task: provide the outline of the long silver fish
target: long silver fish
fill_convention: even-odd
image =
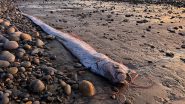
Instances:
[[[127,74],[129,71],[129,69],[125,66],[124,65],[114,61],[105,55],[101,53],[99,53],[93,48],[88,44],[81,40],[67,33],[62,32],[51,27],[35,17],[31,16],[27,14],[21,13],[25,16],[32,20],[36,25],[40,26],[43,30],[44,31],[49,34],[55,36],[58,40],[60,42],[76,57],[77,57],[82,64],[91,71],[97,74],[106,78],[112,82],[113,83],[124,83],[126,79],[127,75]]]

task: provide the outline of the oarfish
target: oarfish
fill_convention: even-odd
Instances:
[[[97,74],[109,80],[113,83],[124,83],[126,79],[127,75],[127,74],[129,71],[129,69],[125,66],[124,65],[114,61],[107,56],[103,54],[98,52],[88,44],[80,39],[77,38],[67,33],[65,33],[55,29],[52,27],[46,24],[42,21],[33,16],[26,14],[22,13],[23,15],[27,17],[31,20],[37,25],[39,26],[48,34],[55,36],[57,40],[63,44],[74,56],[78,58],[81,63],[84,66],[92,72]]]

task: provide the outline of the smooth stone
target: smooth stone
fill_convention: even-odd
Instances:
[[[8,96],[4,95],[2,97],[2,102],[0,101],[1,104],[8,104],[9,103],[9,99]]]
[[[22,47],[27,50],[31,50],[32,48],[32,46],[27,44],[26,44]]]
[[[18,72],[18,68],[16,67],[12,67],[8,69],[7,68],[7,72],[13,74],[13,75],[17,73]]]
[[[0,60],[0,65],[1,69],[3,67],[5,68],[11,65],[10,64],[8,61]]]
[[[6,27],[7,27],[11,25],[10,21],[6,20],[1,24]]]
[[[38,65],[40,64],[40,62],[39,58],[34,57],[33,62]]]
[[[17,52],[16,55],[19,59],[20,58],[23,57],[25,53],[21,52]]]
[[[4,44],[4,48],[9,50],[16,49],[19,47],[18,43],[15,41],[9,41]]]
[[[2,35],[0,35],[0,42],[3,43],[10,41],[5,37]]]
[[[18,31],[16,32],[15,32],[11,35],[14,35],[18,37],[20,37],[22,33],[23,32]]]
[[[16,31],[14,27],[10,27],[7,31],[8,34],[11,34],[15,32]]]
[[[95,88],[93,84],[89,81],[85,80],[83,80],[79,85],[79,89],[83,96],[94,96],[95,94]]]
[[[42,40],[38,39],[36,41],[36,46],[41,47],[45,44],[44,43]]]
[[[26,68],[31,67],[31,62],[27,61],[25,61],[21,63],[21,66]]]
[[[20,37],[22,38],[20,39],[23,39],[25,41],[31,41],[32,39],[32,38],[29,34],[23,33],[22,33]]]
[[[65,93],[69,96],[70,94],[71,96],[72,89],[71,91],[71,87],[68,83],[64,88]]]
[[[4,20],[2,19],[0,19],[0,24],[3,23]]]
[[[43,72],[48,75],[54,75],[55,71],[56,73],[57,71],[55,68],[51,67],[45,67],[44,69],[43,67]]]
[[[20,70],[21,72],[25,72],[26,71],[25,67],[21,67]]]
[[[40,104],[40,102],[38,101],[34,101],[33,104]]]
[[[19,40],[20,42],[20,37],[13,34],[14,35],[10,35],[9,40],[18,42]]]
[[[15,56],[11,53],[8,51],[3,51],[0,55],[0,60],[5,60],[10,62],[14,62],[15,60]]]
[[[64,80],[59,80],[60,85],[63,87],[65,87],[67,85],[66,82],[62,81]]]
[[[32,101],[28,101],[24,104],[32,104]]]
[[[39,32],[35,32],[34,31],[33,36],[38,37],[40,36]]]
[[[37,79],[35,80],[33,80],[30,85],[30,90],[32,90],[34,92],[41,92],[45,89],[45,85],[44,84],[41,80]]]

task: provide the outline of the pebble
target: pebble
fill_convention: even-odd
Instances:
[[[77,68],[81,68],[82,66],[83,65],[79,63],[75,63],[74,67]]]
[[[32,104],[32,101],[28,101],[24,104]]]
[[[40,104],[40,102],[38,101],[34,101],[33,104]]]
[[[34,31],[33,36],[38,37],[40,36],[39,32],[35,32]]]
[[[185,44],[184,44],[180,46],[182,47],[180,48],[185,48]]]
[[[18,68],[16,67],[12,67],[8,69],[7,68],[7,72],[13,74],[13,75],[17,73],[18,72]]]
[[[83,80],[79,85],[79,89],[83,96],[94,96],[95,94],[95,88],[93,84],[89,81],[85,80]]]
[[[20,41],[20,37],[17,36],[13,34],[14,35],[10,35],[9,39],[12,41],[16,41],[16,42]]]
[[[32,49],[31,45],[26,44],[22,47],[27,50],[31,50]]]
[[[8,51],[3,51],[0,55],[0,60],[5,60],[10,62],[14,62],[15,60],[15,56],[11,53]]]
[[[25,41],[31,41],[32,39],[32,38],[29,34],[23,33],[22,33],[20,37],[22,38],[20,39],[23,39]]]
[[[42,47],[44,44],[44,42],[42,40],[38,39],[36,40],[36,44],[38,47]]]
[[[166,29],[168,30],[168,31],[172,33],[175,33],[175,29],[171,27],[170,27]]]
[[[25,61],[21,63],[21,66],[26,68],[31,67],[31,62],[27,61]]]
[[[4,48],[9,50],[16,49],[19,47],[18,43],[15,41],[9,41],[4,44]]]
[[[173,58],[174,57],[174,53],[170,52],[168,52],[167,51],[166,56],[169,57]]]
[[[2,24],[3,26],[7,27],[11,25],[10,21],[5,20]]]
[[[179,31],[179,33],[178,34],[182,36],[185,36],[185,31]]]
[[[3,67],[5,68],[11,65],[10,64],[8,61],[0,60],[0,65],[1,69]]]
[[[14,27],[10,27],[7,31],[8,34],[11,34],[15,32],[16,31]]]
[[[0,19],[0,24],[3,23],[4,20],[2,19]]]
[[[134,104],[129,100],[127,98],[124,104]]]
[[[62,81],[64,80],[59,80],[60,85],[63,87],[65,87],[67,85],[66,82]]]
[[[35,80],[33,80],[30,85],[30,90],[34,92],[41,92],[45,89],[45,85],[44,84],[41,80],[37,79]]]
[[[8,104],[9,103],[9,99],[8,96],[4,95],[2,97],[2,102],[0,101],[1,104]]]
[[[70,94],[71,96],[72,89],[71,91],[71,87],[68,83],[64,88],[65,93],[69,96]]]
[[[19,31],[15,32],[11,35],[14,35],[18,37],[21,37],[19,36],[23,33]]]
[[[43,72],[47,75],[54,75],[55,71],[56,73],[57,71],[55,68],[51,67],[45,67],[43,70]]]
[[[33,62],[38,65],[40,64],[40,62],[39,58],[35,57],[34,56]]]

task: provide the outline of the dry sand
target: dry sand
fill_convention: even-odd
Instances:
[[[113,59],[126,65],[131,69],[136,70],[141,76],[134,82],[138,84],[146,86],[150,83],[147,77],[148,76],[155,82],[154,86],[146,89],[129,87],[128,91],[122,90],[119,91],[123,94],[134,104],[183,104],[185,101],[184,97],[185,95],[185,63],[181,60],[185,59],[185,50],[180,46],[185,44],[185,36],[179,34],[180,31],[185,33],[185,8],[178,8],[168,5],[163,5],[143,4],[135,5],[122,2],[108,2],[92,0],[31,0],[27,1],[18,1],[17,4],[22,12],[38,17],[50,25],[62,31],[71,32],[75,34],[91,45],[98,51],[107,55]],[[85,98],[77,97],[78,101],[76,103],[109,104],[115,104],[119,102],[110,98],[111,94],[106,94],[111,92],[112,85],[104,79],[91,73],[86,71],[86,73],[79,77],[82,79],[86,79],[92,81],[95,85],[98,94],[93,98]],[[53,52],[59,56],[57,60],[59,67],[68,67],[69,70],[75,71],[78,70],[72,67],[74,63],[74,57],[69,54],[58,42],[54,41],[49,45],[53,48]]]

